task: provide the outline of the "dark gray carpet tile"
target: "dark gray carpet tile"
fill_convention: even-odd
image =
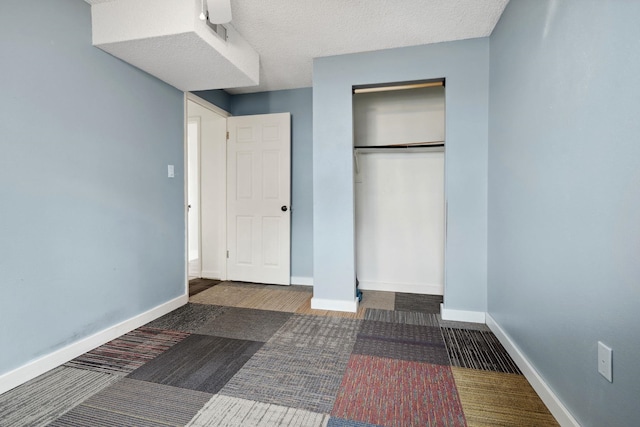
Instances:
[[[430,313],[408,312],[397,311],[377,309],[366,309],[364,320],[382,321],[382,322],[411,324],[425,326],[440,326],[438,319],[438,315]]]
[[[189,422],[207,402],[211,398],[212,394],[125,378],[120,381],[94,395],[52,423],[51,426],[62,427],[79,427],[90,426],[95,427],[130,426],[157,427],[166,426],[181,426]]]
[[[389,358],[402,360],[423,362],[441,365],[449,365],[449,357],[439,327],[414,325],[410,324],[382,322],[364,320],[353,350],[354,354]]]
[[[210,393],[217,393],[226,383],[253,355],[264,344],[259,342],[193,334],[167,351],[133,372],[128,377],[130,378]]]
[[[491,330],[486,324],[480,323],[463,322],[442,320],[441,315],[437,315],[438,323],[440,327],[447,328],[466,329],[490,332]]]
[[[194,332],[211,320],[219,316],[225,312],[226,308],[214,305],[189,303],[149,323],[144,326],[161,329],[176,330],[188,332]]]
[[[293,315],[274,335],[267,344],[272,345],[292,347],[303,347],[325,349],[349,353],[351,350],[360,327],[361,320],[327,316]]]
[[[241,308],[230,307],[225,309],[224,313],[210,320],[197,329],[196,333],[204,335],[211,335],[230,338],[264,342],[268,341],[289,319],[292,315],[292,313]]]
[[[93,371],[62,366],[52,370],[5,393],[0,396],[0,425],[5,427],[34,426],[45,426],[91,396],[121,379],[121,377]]]
[[[109,373],[124,376],[151,360],[188,336],[188,332],[141,327],[90,351],[66,363],[67,366]]]
[[[425,343],[430,343],[444,346],[442,334],[439,327],[435,326],[426,326],[402,323],[393,323],[367,320],[363,320],[357,336],[358,339],[365,338],[372,338],[402,342]]]
[[[493,333],[482,331],[452,328],[442,328],[442,332],[444,337],[447,349],[452,366],[498,372],[507,373],[522,374],[515,363]]]
[[[407,311],[427,313],[431,313],[435,314],[440,313],[440,305],[443,301],[443,297],[439,295],[429,295],[419,294],[401,293],[397,292],[395,300],[395,311]]]
[[[240,398],[327,414],[331,411],[349,360],[350,353],[329,348],[286,346],[271,345],[267,343],[262,349],[255,354],[221,390],[219,394]]]
[[[356,342],[352,353],[355,354],[408,361],[429,363],[437,365],[449,366],[450,364],[445,346],[429,343],[402,342],[376,338],[368,339],[359,338]]]

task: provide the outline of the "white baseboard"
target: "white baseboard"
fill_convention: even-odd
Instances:
[[[357,312],[358,306],[358,300],[350,301],[339,300],[323,299],[313,297],[311,300],[311,308],[321,310],[339,311],[350,312]]]
[[[291,276],[290,281],[291,285],[298,285],[313,286],[313,277],[297,276]]]
[[[380,291],[397,292],[421,294],[439,295],[443,295],[443,286],[440,284],[420,284],[404,283],[384,282],[380,282],[363,280],[359,280],[359,288],[363,290],[371,290]]]
[[[476,323],[485,323],[486,317],[486,312],[472,311],[450,309],[444,308],[444,304],[441,304],[441,316],[443,320]]]
[[[505,348],[546,406],[561,426],[566,427],[580,427],[578,422],[546,383],[527,358],[509,336],[493,318],[488,312],[486,315],[486,322],[488,326]]]
[[[211,271],[206,270],[202,270],[201,275],[202,278],[210,279],[221,280],[221,275],[219,270],[215,271],[211,270]]]
[[[188,295],[183,295],[147,311],[66,346],[60,349],[34,360],[9,372],[0,375],[0,394],[12,389],[93,349],[108,342],[184,305],[188,302]]]

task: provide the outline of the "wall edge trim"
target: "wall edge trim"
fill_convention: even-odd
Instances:
[[[311,309],[324,310],[337,311],[350,312],[357,313],[358,305],[358,300],[354,299],[353,301],[346,300],[319,299],[321,298],[312,297],[311,302]]]
[[[188,294],[184,294],[110,327],[74,342],[60,349],[38,358],[10,371],[0,375],[0,395],[40,375],[65,363],[95,348],[108,342],[184,305],[188,302]]]
[[[523,373],[525,377],[534,389],[548,409],[561,426],[566,427],[580,427],[580,425],[563,403],[547,384],[543,378],[537,371],[526,356],[509,336],[489,313],[486,313],[486,321],[487,325],[496,336]]]
[[[484,324],[486,320],[486,313],[479,311],[473,311],[450,309],[445,308],[443,304],[440,305],[441,316],[443,320],[451,321],[455,321],[475,323],[480,323]]]
[[[293,285],[298,285],[313,286],[313,277],[305,276],[291,276],[290,279],[290,283]]]

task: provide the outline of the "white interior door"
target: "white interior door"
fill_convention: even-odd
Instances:
[[[229,280],[286,285],[290,284],[290,172],[291,168],[290,113],[276,114],[231,117],[226,120],[229,137],[227,148],[227,276]]]
[[[373,152],[358,154],[359,172],[356,176],[356,237],[357,273],[361,288],[365,289],[443,295],[444,276],[444,152]]]
[[[201,277],[200,236],[200,149],[200,120],[196,117],[190,117],[187,126],[187,159],[188,187],[187,191],[188,195],[188,253],[189,277]]]

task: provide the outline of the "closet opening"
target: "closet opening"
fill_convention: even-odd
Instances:
[[[356,274],[360,289],[435,295],[444,295],[445,205],[444,182],[445,136],[445,79],[428,80],[359,86],[353,87],[355,220],[356,228]]]

